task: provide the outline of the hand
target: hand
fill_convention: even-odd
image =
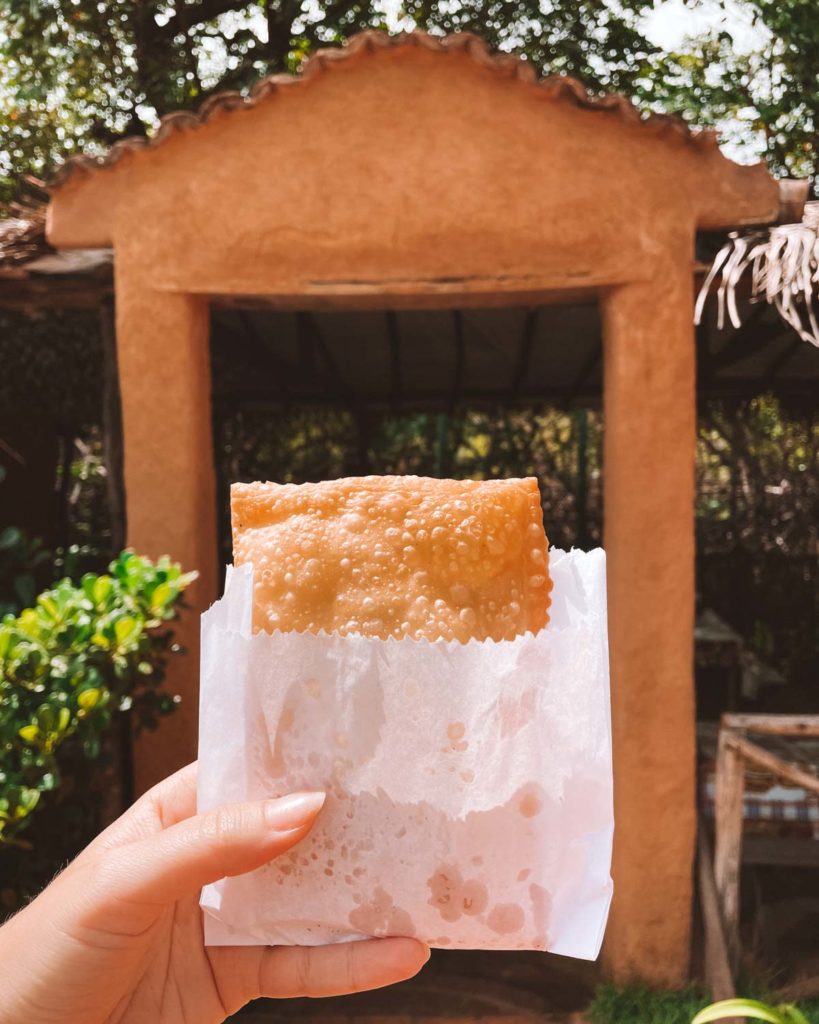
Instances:
[[[0,1024],[144,1024],[210,1024],[220,1022],[253,998],[337,995],[384,986],[413,976],[429,958],[427,946],[410,938],[387,938],[318,947],[204,947],[199,891],[204,884],[254,869],[294,846],[308,833],[325,799],[322,793],[299,793],[278,799],[229,806],[198,816],[195,812],[196,765],[192,764],[151,790],[97,839],[25,909],[0,928]]]

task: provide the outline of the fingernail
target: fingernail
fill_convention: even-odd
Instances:
[[[283,832],[295,830],[303,827],[311,821],[323,806],[326,796],[323,791],[294,793],[280,798],[265,801],[264,811],[266,823],[272,831]]]

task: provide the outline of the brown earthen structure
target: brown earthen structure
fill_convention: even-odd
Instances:
[[[539,80],[525,60],[489,54],[479,38],[367,33],[311,58],[300,75],[261,81],[247,100],[235,93],[214,97],[200,113],[167,117],[154,140],[121,142],[103,161],[71,160],[53,183],[48,225],[49,241],[62,248],[115,248],[116,324],[125,449],[128,540],[150,556],[167,552],[201,574],[193,601],[200,610],[215,597],[218,579],[209,350],[209,303],[227,297],[257,297],[274,307],[300,310],[417,308],[556,303],[592,295],[600,304],[604,334],[605,526],[608,556],[616,794],[615,901],[606,946],[607,963],[618,978],[637,976],[658,983],[680,983],[687,975],[695,834],[693,689],[695,376],[692,272],[695,232],[774,220],[778,190],[763,167],[737,167],[722,156],[711,133],[692,133],[680,121],[657,116],[644,119],[622,96],[590,97],[578,82],[558,77]],[[143,787],[195,755],[197,667],[194,653],[176,680],[185,709],[137,750],[138,778]],[[198,624],[190,616],[183,641],[195,650]]]

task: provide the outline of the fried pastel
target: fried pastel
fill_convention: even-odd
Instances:
[[[459,481],[407,476],[370,476],[296,485],[268,483],[234,484],[230,490],[235,565],[250,563],[254,566],[254,630],[259,631],[304,631],[434,640],[504,640],[543,628],[548,623],[549,593],[548,546],[543,526],[538,487],[534,479]]]

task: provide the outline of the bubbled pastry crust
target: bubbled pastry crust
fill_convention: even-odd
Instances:
[[[459,481],[407,476],[370,476],[296,485],[268,483],[234,484],[230,490],[235,565],[254,565],[254,630],[353,633],[384,639],[408,637],[431,640],[506,640],[529,631],[536,632],[547,624],[551,585],[538,488],[535,479]]]

